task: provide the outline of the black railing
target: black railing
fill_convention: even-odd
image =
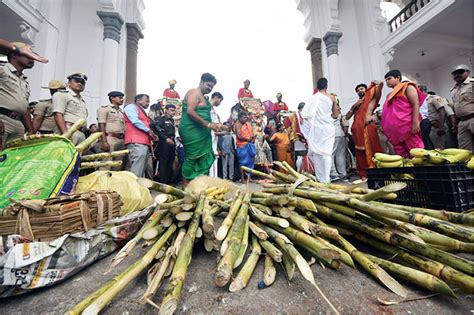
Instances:
[[[425,6],[431,2],[431,0],[412,0],[393,18],[387,23],[389,23],[391,32],[393,32],[396,30],[407,21],[420,10]]]

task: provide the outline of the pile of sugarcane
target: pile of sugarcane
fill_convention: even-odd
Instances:
[[[273,170],[268,174],[244,168],[248,172],[275,182],[265,185],[262,192],[250,192],[244,187],[226,200],[220,200],[223,191],[209,189],[196,196],[173,187],[141,179],[140,184],[162,193],[155,198],[157,205],[151,216],[134,238],[127,243],[113,259],[109,271],[126,258],[141,241],[151,246],[146,254],[121,273],[70,310],[70,314],[96,314],[105,307],[131,280],[148,268],[148,287],[139,301],[159,308],[160,314],[171,314],[176,311],[196,239],[203,238],[206,251],[217,251],[219,257],[215,274],[215,286],[228,288],[232,292],[240,290],[247,286],[260,257],[264,256],[264,284],[268,286],[274,283],[277,271],[276,264],[280,263],[288,278],[292,279],[296,269],[315,287],[334,312],[339,312],[317,285],[311,267],[311,261],[317,262],[324,268],[340,269],[341,263],[354,268],[356,263],[388,289],[403,298],[407,298],[407,290],[394,278],[399,278],[439,294],[456,297],[453,286],[472,294],[474,290],[474,262],[454,253],[459,252],[472,253],[474,248],[474,213],[458,213],[394,205],[379,200],[395,199],[397,191],[404,188],[404,184],[392,184],[375,191],[358,187],[318,183],[312,175],[298,173],[287,164],[275,162],[280,171]],[[153,297],[168,275],[170,279],[160,306],[155,303]],[[373,256],[357,249],[359,241],[369,245],[384,255]],[[215,218],[219,215],[223,216],[222,224],[217,228]]]

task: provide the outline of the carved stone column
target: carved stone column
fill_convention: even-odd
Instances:
[[[322,66],[321,45],[321,39],[319,38],[312,38],[306,49],[310,52],[311,60],[312,73],[313,85],[313,89],[314,87],[315,89],[317,80],[323,76]]]
[[[139,40],[144,38],[141,29],[137,23],[126,23],[127,34],[126,67],[126,81],[125,92],[127,104],[133,102],[133,98],[137,93],[137,62],[138,44]]]
[[[109,102],[107,95],[111,90],[120,90],[120,87],[117,86],[118,68],[119,42],[120,44],[121,31],[124,21],[120,14],[116,12],[104,11],[98,11],[97,14],[102,21],[104,26],[103,37],[102,64],[100,97],[101,103],[105,105]]]
[[[331,32],[327,32],[323,38],[325,44],[328,63],[328,70],[329,72],[327,77],[329,81],[329,90],[334,93],[341,94],[340,85],[339,61],[338,48],[339,39],[344,35],[340,32],[335,32],[329,31]]]

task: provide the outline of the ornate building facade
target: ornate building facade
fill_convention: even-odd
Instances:
[[[450,100],[449,91],[454,84],[451,77],[451,68],[456,65],[462,63],[472,66],[473,42],[473,27],[472,22],[473,0],[394,0],[390,1],[370,0],[296,0],[297,9],[303,13],[306,32],[304,38],[310,53],[313,78],[313,85],[320,76],[328,77],[329,89],[340,96],[342,106],[345,111],[356,101],[355,86],[362,82],[368,83],[374,79],[382,80],[385,73],[390,69],[398,69],[409,79],[425,86]],[[389,20],[382,15],[381,7],[388,3],[399,9]]]
[[[131,100],[136,92],[137,59],[138,41],[143,38],[142,31],[145,26],[142,13],[145,8],[142,0],[0,0],[0,37],[12,41],[22,41],[33,45],[37,52],[49,58],[49,64],[36,64],[32,70],[26,71],[31,90],[31,101],[50,97],[49,91],[41,88],[53,79],[66,81],[66,75],[80,71],[88,76],[88,81],[83,95],[86,100],[89,112],[89,123],[95,122],[97,108],[109,102],[106,94],[112,90],[126,91],[127,101]]]

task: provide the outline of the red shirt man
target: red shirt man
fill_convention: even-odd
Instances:
[[[238,98],[239,100],[242,98],[252,98],[254,97],[250,89],[249,90],[250,82],[249,80],[246,80],[242,83],[244,83],[244,87],[239,90],[238,94]]]
[[[273,110],[274,112],[278,112],[282,110],[287,111],[288,111],[288,107],[286,103],[282,101],[282,95],[283,94],[279,93],[275,96],[277,97],[277,103],[276,101],[273,105]]]
[[[169,84],[169,88],[166,88],[163,93],[163,98],[172,99],[180,99],[180,96],[178,92],[174,90],[175,84],[177,83],[176,80],[172,80],[168,82]]]

